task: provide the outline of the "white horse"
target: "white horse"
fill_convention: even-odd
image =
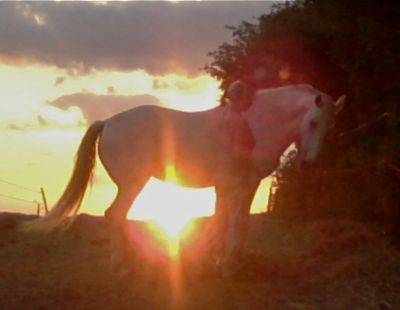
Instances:
[[[223,129],[224,115],[229,107],[219,107],[206,111],[189,113],[148,105],[137,107],[115,115],[105,120],[96,122],[89,127],[80,144],[73,173],[64,193],[48,215],[33,222],[30,227],[50,229],[62,224],[71,215],[75,215],[78,211],[90,178],[96,157],[96,144],[98,140],[98,154],[107,172],[118,188],[117,196],[104,215],[110,224],[113,254],[112,263],[120,267],[123,261],[124,245],[123,228],[127,213],[136,197],[151,176],[165,180],[167,167],[173,165],[180,180],[188,187],[204,187],[215,186],[217,196],[216,209],[216,217],[221,224],[222,246],[221,251],[222,265],[231,268],[232,257],[236,257],[243,245],[250,206],[260,181],[274,171],[278,165],[280,157],[287,147],[294,142],[299,142],[301,162],[310,163],[315,160],[325,135],[334,124],[335,115],[343,107],[345,96],[340,97],[335,103],[329,96],[307,85],[298,85],[270,89],[263,89],[253,92],[243,92],[243,96],[250,93],[252,97],[248,98],[253,104],[242,114],[249,126],[255,141],[255,145],[248,159],[249,165],[245,167],[229,167],[231,153],[226,143],[226,133]],[[242,100],[240,91],[230,100]]]

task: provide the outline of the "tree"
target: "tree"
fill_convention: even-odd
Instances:
[[[391,1],[304,0],[275,5],[271,13],[261,15],[254,23],[242,22],[238,27],[231,27],[234,42],[223,44],[209,55],[214,59],[205,69],[213,76],[220,80],[223,89],[238,77],[258,87],[272,87],[300,83],[308,83],[336,98],[345,93],[348,97],[348,102],[322,152],[319,167],[313,175],[314,180],[307,190],[308,201],[303,201],[302,208],[307,208],[311,215],[318,213],[331,214],[343,213],[362,218],[379,218],[392,224],[400,219],[400,210],[397,206],[400,194],[399,186],[400,170],[400,80],[397,75],[400,64],[400,19],[400,2]],[[293,171],[291,162],[296,158],[291,158],[278,174],[278,189],[275,201],[278,210],[296,209],[289,204],[298,205],[295,197],[303,177]]]

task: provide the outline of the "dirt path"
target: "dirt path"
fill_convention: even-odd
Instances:
[[[22,217],[0,214],[0,309],[299,309],[400,309],[400,254],[382,232],[362,224],[341,220],[296,224],[277,218],[261,216],[251,216],[251,236],[243,268],[237,280],[223,280],[211,275],[189,279],[183,279],[178,265],[169,263],[165,256],[161,255],[163,245],[151,238],[144,224],[133,224],[137,240],[145,241],[141,252],[146,258],[139,262],[139,272],[135,277],[119,279],[110,272],[108,238],[105,224],[101,218],[83,216],[64,234],[30,234],[18,232],[14,226]]]

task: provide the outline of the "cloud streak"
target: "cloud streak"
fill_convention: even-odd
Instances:
[[[90,93],[76,93],[63,96],[56,99],[50,103],[53,106],[65,110],[73,106],[79,107],[88,123],[91,123],[97,120],[102,120],[120,112],[127,110],[134,107],[146,104],[157,105],[162,105],[156,97],[149,95],[123,96],[121,95],[97,95]]]
[[[33,62],[56,66],[77,74],[87,73],[94,69],[103,70],[128,70],[143,69],[153,74],[164,74],[171,71],[189,74],[199,73],[198,69],[206,64],[208,60],[206,54],[225,41],[230,39],[230,32],[223,28],[228,24],[238,24],[242,19],[251,20],[252,16],[258,16],[269,11],[272,6],[272,2],[182,2],[178,3],[164,2],[141,2],[113,2],[102,5],[92,3],[76,2],[6,2],[0,3],[0,61],[17,64]]]

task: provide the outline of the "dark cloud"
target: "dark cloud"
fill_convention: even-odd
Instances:
[[[28,130],[31,126],[28,124],[19,124],[11,123],[13,124],[8,124],[7,127],[9,129],[19,131],[24,131]]]
[[[17,131],[26,131],[38,129],[42,129],[49,126],[56,124],[58,122],[50,120],[44,116],[40,114],[39,113],[36,117],[36,121],[37,122],[33,121],[30,123],[11,123],[6,126],[7,129],[9,129]],[[85,124],[79,123],[78,125],[80,126]]]
[[[169,87],[168,83],[160,81],[159,79],[154,79],[153,82],[153,89],[158,90],[160,90],[165,89]]]
[[[55,84],[53,85],[58,86],[64,83],[66,79],[65,77],[57,77],[55,81]]]
[[[112,95],[116,94],[116,91],[114,87],[110,86],[107,88],[107,93],[108,95]]]
[[[44,127],[48,125],[48,120],[47,122],[46,118],[41,115],[39,115],[38,114],[37,119],[39,126]]]
[[[175,90],[182,94],[191,94],[196,91],[196,85],[192,84],[192,80],[177,79],[179,80],[173,81],[164,81],[161,79],[156,78],[153,80],[153,84],[152,86],[154,90],[164,90],[168,89],[171,90]]]
[[[266,1],[232,1],[181,2],[177,3],[165,2],[112,2],[105,5],[81,2],[0,2],[0,62],[23,63],[30,61],[53,65],[67,69],[71,73],[88,72],[93,69],[131,70],[144,69],[151,73],[161,74],[171,71],[178,71],[186,73],[195,73],[208,62],[206,54],[225,41],[230,40],[230,32],[223,27],[228,24],[236,25],[242,20],[251,21],[253,16],[258,16],[269,11],[273,3]]]
[[[51,105],[65,110],[72,106],[75,106],[80,108],[86,120],[91,123],[97,120],[103,120],[115,114],[137,106],[148,104],[157,105],[161,105],[159,101],[156,97],[149,95],[121,96],[123,95],[97,95],[90,93],[76,93],[74,94],[66,95],[58,98],[50,103]]]

